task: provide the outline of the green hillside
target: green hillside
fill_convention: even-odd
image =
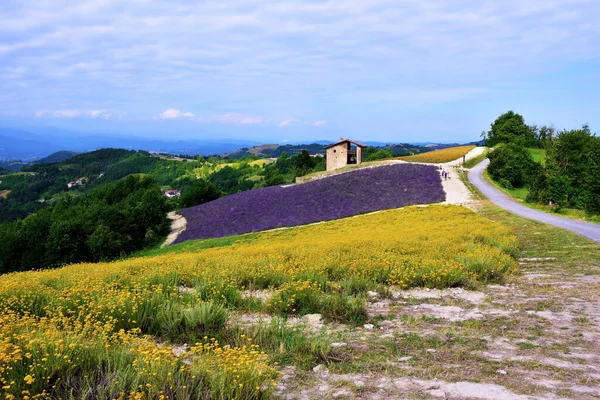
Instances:
[[[41,159],[36,163],[55,163],[63,161],[68,159],[78,154],[77,152],[64,150],[63,151],[59,151]]]

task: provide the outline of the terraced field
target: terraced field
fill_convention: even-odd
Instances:
[[[302,225],[316,222],[332,220],[365,213],[417,204],[426,204],[442,202],[445,196],[438,171],[432,166],[404,164],[398,164],[363,169],[333,176],[298,185],[286,187],[269,187],[235,194],[195,207],[179,212],[187,219],[187,228],[177,239],[175,243],[179,243],[193,239],[221,237],[276,228]]]

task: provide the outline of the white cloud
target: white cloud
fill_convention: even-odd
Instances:
[[[57,111],[53,111],[52,115],[57,118],[73,118],[78,116],[81,115],[81,111],[77,110],[55,110]]]
[[[292,125],[292,123],[295,121],[292,119],[286,119],[282,121],[279,124],[280,127],[284,127]]]
[[[302,115],[305,125],[324,126],[309,122],[321,117],[319,106],[324,98],[334,110],[361,109],[364,120],[375,119],[380,104],[388,102],[435,104],[462,99],[477,99],[495,85],[519,84],[531,76],[589,60],[600,53],[600,6],[594,0],[507,0],[503,1],[449,0],[347,0],[342,3],[332,1],[283,0],[266,4],[258,0],[232,0],[224,2],[121,2],[117,0],[89,0],[75,3],[68,0],[22,0],[3,3],[0,31],[0,110],[19,106],[30,112],[60,107],[55,116],[65,118],[88,116],[102,119],[106,114],[90,114],[80,109],[82,104],[96,104],[94,108],[129,111],[130,115],[152,115],[162,101],[175,101],[182,110],[194,109],[198,99],[208,99],[202,120],[234,124],[263,124],[289,126],[284,120],[234,113],[218,115],[216,110],[238,109],[261,115]],[[170,109],[156,115],[156,119],[198,118],[193,112]],[[353,121],[352,111],[345,111],[347,120]],[[54,110],[39,115],[54,115]],[[97,104],[95,99],[109,99]]]
[[[196,116],[193,113],[189,112],[183,112],[179,110],[171,108],[170,108],[159,114],[154,117],[156,119],[160,119],[164,120],[169,119],[174,119],[187,118],[192,119]]]
[[[325,120],[319,120],[314,123],[314,126],[319,127],[323,126],[327,124],[327,121]]]
[[[55,118],[74,118],[81,117],[98,118],[102,118],[107,119],[111,117],[111,113],[104,109],[81,110],[79,109],[62,109],[60,110],[38,110],[33,113],[35,117],[39,118],[47,116]]]
[[[105,118],[105,119],[110,117],[111,115],[107,110],[103,109],[98,109],[100,110],[93,110],[89,111],[89,113],[90,117],[95,118],[100,118],[98,117]]]
[[[263,122],[263,118],[261,117],[243,114],[237,113],[226,113],[228,114],[217,115],[214,119],[219,122],[223,123],[244,124],[259,124]]]

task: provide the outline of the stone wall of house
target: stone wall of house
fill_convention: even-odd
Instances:
[[[347,143],[343,143],[336,146],[331,147],[327,149],[326,162],[326,170],[331,171],[343,167],[347,165]]]
[[[357,156],[357,164],[359,164],[363,162],[364,160],[364,156],[362,150],[362,148],[358,146],[356,146]]]

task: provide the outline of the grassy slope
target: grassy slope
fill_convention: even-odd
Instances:
[[[17,383],[6,386],[16,395],[26,388],[33,394],[42,392],[45,382],[59,378],[65,382],[82,381],[82,391],[106,390],[112,394],[139,388],[157,399],[160,390],[175,382],[179,393],[177,398],[218,398],[222,385],[228,390],[224,398],[242,398],[239,388],[250,382],[248,397],[257,396],[267,377],[275,375],[261,355],[248,353],[244,347],[247,335],[271,356],[271,360],[312,368],[317,363],[329,360],[329,343],[323,336],[315,339],[276,324],[248,329],[225,324],[229,312],[265,312],[277,316],[319,313],[329,320],[358,326],[366,321],[365,300],[368,289],[387,293],[386,285],[442,287],[465,284],[471,280],[502,281],[503,275],[517,267],[509,255],[516,251],[516,241],[509,230],[457,206],[432,206],[393,210],[299,228],[267,232],[262,234],[195,242],[156,251],[164,256],[138,258],[110,263],[72,265],[60,269],[9,274],[0,277],[0,353],[11,354],[10,359],[0,359],[0,380]],[[203,335],[217,338],[221,344],[231,344],[233,349],[192,350],[190,366],[174,354],[169,343],[196,343]],[[242,296],[242,290],[266,289],[275,292],[268,302]],[[241,382],[233,371],[239,365],[248,365]],[[51,392],[58,398],[64,397],[70,388],[62,386]],[[100,371],[97,365],[111,365],[108,372]],[[185,391],[190,385],[197,391],[193,396]],[[58,343],[58,347],[45,351],[49,343]],[[30,354],[22,363],[20,354]],[[153,337],[139,337],[140,331]],[[102,388],[108,380],[111,387]],[[101,391],[98,397],[109,397]],[[16,338],[9,343],[4,338]]]
[[[529,258],[541,258],[552,257],[551,264],[559,265],[571,268],[575,271],[581,273],[598,273],[598,267],[600,263],[600,246],[594,242],[569,231],[515,215],[504,210],[486,200],[484,206],[479,214],[511,228],[519,240],[521,250],[519,256]]]
[[[486,159],[490,151],[490,149],[489,148],[485,148],[482,154],[479,155],[466,161],[463,165],[464,168],[468,168],[469,169],[473,167],[481,162]]]
[[[485,217],[502,224],[512,229],[519,240],[520,248],[520,256],[525,257],[546,257],[550,256],[556,258],[556,263],[570,266],[581,265],[593,267],[596,271],[600,263],[600,245],[586,238],[564,229],[518,216],[498,207],[481,194],[478,189],[469,182],[467,172],[460,173],[460,178],[471,192],[474,199],[482,201],[482,208],[477,212]],[[487,180],[493,183],[488,175]]]
[[[525,312],[527,305],[521,305],[523,312],[512,317],[492,317],[482,320],[471,320],[455,323],[446,323],[434,317],[417,317],[400,313],[395,321],[401,326],[401,331],[395,332],[392,340],[382,338],[379,329],[369,331],[353,328],[338,330],[328,337],[306,338],[302,335],[279,329],[248,332],[274,359],[286,364],[298,365],[309,371],[318,363],[324,363],[334,372],[385,374],[389,376],[413,376],[419,379],[437,378],[448,381],[464,381],[498,383],[520,393],[536,393],[536,386],[520,378],[532,369],[556,381],[568,378],[570,372],[554,367],[548,367],[534,361],[507,361],[503,364],[483,358],[477,351],[487,349],[485,337],[506,337],[512,340],[530,339],[541,335],[544,341],[550,330],[536,318],[527,319]],[[512,215],[487,201],[483,201],[480,215],[510,227],[516,234],[521,244],[520,257],[553,257],[540,267],[523,266],[524,272],[538,272],[539,268],[570,274],[578,273],[597,274],[600,263],[600,246],[567,231]],[[138,370],[131,368],[132,362],[126,347],[104,347],[101,341],[96,352],[111,356],[116,350],[123,361],[117,366],[109,356],[106,360],[121,381],[159,385],[167,371],[179,374],[180,384],[199,385],[199,381],[191,378],[193,374],[207,379],[223,370],[224,363],[202,364],[212,360],[211,354],[199,355],[190,371],[176,369],[185,365],[174,359],[167,342],[158,347],[143,341],[138,360],[146,361],[146,353],[164,358],[165,362],[143,365],[138,369],[148,375],[158,371],[158,378],[136,382]],[[147,253],[151,255],[198,252],[197,263],[202,249],[250,244],[259,241],[260,233],[235,237],[190,242]],[[144,259],[127,266],[122,275],[107,275],[104,282],[113,284],[115,289],[131,284],[139,276],[144,276],[150,283],[167,285],[177,293],[178,284],[147,275],[146,270],[140,267]],[[40,282],[49,294],[54,287],[60,292],[65,282],[52,276],[53,270],[39,273],[26,273],[21,276],[48,275]],[[550,345],[538,348],[533,345],[521,350],[524,359],[543,351],[546,358],[557,352]],[[73,382],[81,382],[93,389],[107,384],[103,376],[94,376],[90,379],[75,375]],[[82,281],[102,271],[95,265],[91,268],[80,268]],[[347,348],[331,351],[329,341],[346,342],[350,344]],[[524,279],[516,276],[509,279],[514,283],[510,291],[521,290]],[[288,229],[276,234],[294,239],[301,229]],[[227,331],[226,337],[238,344],[240,331]],[[547,288],[534,283],[531,289],[539,296],[544,295]],[[189,294],[168,299],[175,304],[191,298]],[[409,356],[413,359],[397,368],[398,357]],[[501,376],[495,371],[500,367],[509,370],[508,376]],[[536,307],[559,307],[545,300],[543,305],[536,303]],[[83,287],[79,296],[89,296],[89,287]],[[355,397],[371,388],[356,388]],[[455,304],[443,299],[442,305],[465,306],[460,303]],[[103,292],[97,301],[104,300],[112,293]],[[15,284],[31,284],[30,280],[15,280]],[[399,304],[400,310],[410,310],[409,304]],[[175,369],[168,369],[169,362],[179,362]],[[424,250],[422,245],[414,248],[418,255]],[[23,332],[24,339],[28,339],[31,329]],[[378,376],[364,375],[377,383]],[[315,376],[308,375],[307,382],[301,382],[301,388]],[[77,346],[87,345],[83,336]],[[152,260],[147,261],[148,270],[153,269]],[[74,270],[79,266],[71,266],[61,271]],[[34,352],[34,362],[42,356]],[[37,335],[36,340],[45,341],[45,337]],[[235,390],[235,381],[227,383]],[[377,325],[382,319],[369,321]],[[318,229],[323,230],[327,224],[321,224]],[[421,210],[424,214],[433,206]],[[502,307],[501,303],[494,303],[494,307]],[[435,349],[435,355],[425,349]],[[115,263],[105,265],[113,269]],[[197,366],[207,366],[199,371]],[[296,243],[288,240],[282,243]]]

